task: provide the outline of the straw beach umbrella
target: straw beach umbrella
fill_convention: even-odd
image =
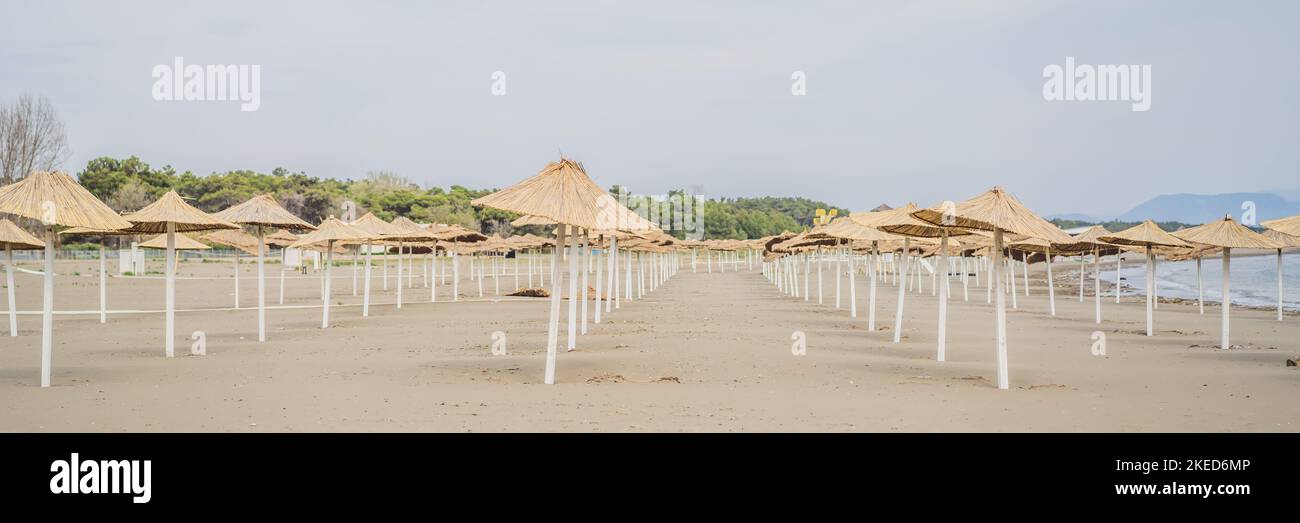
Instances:
[[[24,179],[0,188],[0,212],[33,219],[40,220],[45,229],[44,240],[45,251],[42,326],[42,358],[41,387],[48,387],[50,383],[53,331],[53,288],[55,228],[61,226],[112,230],[125,228],[132,225],[97,199],[70,176],[62,172],[33,171]]]
[[[413,242],[435,241],[438,237],[405,217],[398,217],[389,224],[393,231],[383,235],[379,239],[397,243],[397,298],[396,307],[401,310],[403,302],[403,273],[404,243]],[[408,262],[406,269],[409,275],[413,275],[413,270]]]
[[[1222,311],[1221,324],[1222,334],[1220,348],[1229,349],[1229,321],[1231,301],[1229,291],[1231,250],[1235,248],[1281,250],[1285,245],[1236,223],[1229,214],[1224,219],[1177,231],[1172,235],[1191,243],[1222,248]]]
[[[871,227],[903,237],[903,245],[902,282],[907,280],[907,268],[911,247],[911,238],[940,238],[939,248],[942,258],[941,263],[946,270],[947,265],[948,237],[952,235],[970,235],[968,231],[934,224],[918,219],[911,214],[919,210],[915,204],[910,202],[902,207],[874,212],[850,214],[850,218],[859,224]],[[939,302],[939,320],[937,350],[937,361],[945,361],[946,353],[947,286],[945,284]],[[902,321],[905,298],[905,285],[899,285],[893,341],[897,343],[901,341]]]
[[[1283,250],[1287,248],[1295,248],[1300,247],[1300,236],[1294,236],[1271,229],[1266,229],[1262,234],[1267,237],[1282,244],[1284,246],[1277,249],[1277,321],[1283,321]]]
[[[218,218],[232,223],[255,227],[258,282],[258,340],[263,343],[266,339],[265,316],[265,275],[264,262],[267,240],[265,229],[270,228],[279,230],[278,234],[289,234],[289,231],[306,231],[315,230],[314,226],[294,215],[282,206],[269,194],[263,194],[213,214]],[[217,241],[228,238],[224,232],[207,236]],[[240,242],[244,241],[247,235],[238,230]],[[236,264],[238,261],[238,253],[236,253]]]
[[[166,234],[166,276],[165,299],[166,303],[165,350],[167,357],[174,357],[175,283],[175,232],[193,232],[224,229],[238,229],[238,226],[204,212],[188,204],[173,190],[166,193],[158,200],[135,212],[124,215],[124,219],[132,223],[131,232]]]
[[[353,228],[365,232],[368,236],[358,243],[363,243],[365,248],[365,255],[363,307],[363,317],[368,317],[369,313],[371,272],[371,241],[387,235],[400,234],[401,230],[371,213],[368,213],[357,219],[350,224]],[[385,289],[387,284],[386,261],[385,263]],[[384,249],[385,260],[388,249]]]
[[[239,276],[240,252],[256,256],[259,243],[257,238],[241,230],[229,230],[223,229],[200,237],[202,241],[233,248],[234,309],[239,309],[240,303],[240,280]]]
[[[836,219],[825,226],[810,233],[809,237],[817,237],[822,236],[842,239],[852,242],[870,242],[872,260],[868,272],[869,286],[868,331],[875,331],[877,273],[876,269],[879,259],[879,242],[900,239],[897,235],[887,233],[872,227],[862,225],[855,221],[850,216]],[[850,272],[851,306],[851,316],[856,316],[855,311],[856,305],[852,290],[854,283],[853,272]],[[819,301],[820,299],[820,259],[819,261]]]
[[[1261,222],[1261,225],[1267,229],[1264,233],[1268,237],[1285,245],[1286,248],[1295,247],[1300,247],[1300,215],[1285,218]],[[1277,286],[1277,320],[1282,322],[1283,318],[1282,310],[1283,296],[1282,263],[1283,265],[1282,249],[1278,249],[1277,254],[1278,277]]]
[[[459,253],[456,245],[463,243],[473,243],[485,241],[489,238],[483,234],[458,225],[450,225],[446,226],[434,226],[432,233],[438,242],[450,242],[452,248],[448,249],[444,246],[445,255],[450,259],[452,267],[452,281],[453,301],[459,300],[458,287],[459,274],[458,267],[458,259]],[[436,301],[436,288],[431,294],[431,301]],[[446,276],[445,269],[442,275]]]
[[[134,236],[139,234],[122,230],[98,230],[82,227],[74,227],[60,231],[60,235],[91,235],[100,236],[99,270],[100,304],[100,323],[106,323],[107,317],[107,270],[105,256],[105,236]]]
[[[9,318],[9,326],[10,336],[17,336],[16,306],[15,299],[15,286],[13,272],[14,261],[12,250],[38,250],[44,247],[41,240],[22,229],[8,219],[2,219],[0,223],[0,244],[4,245],[5,253],[6,275]],[[101,280],[102,278],[102,265],[101,267]]]
[[[563,158],[547,165],[536,175],[507,188],[473,200],[471,204],[545,218],[556,222],[556,246],[554,257],[550,316],[548,331],[547,357],[544,380],[546,384],[554,384],[560,302],[559,266],[562,246],[568,232],[574,254],[570,259],[569,346],[574,347],[576,331],[576,302],[577,262],[577,229],[596,230],[616,229],[623,230],[649,230],[654,226],[622,205],[589,178],[583,167],[577,162]]]
[[[1059,228],[1035,214],[999,186],[990,190],[971,199],[952,205],[945,204],[937,208],[921,209],[914,212],[913,216],[928,223],[966,229],[993,231],[993,287],[998,289],[996,300],[996,342],[998,377],[998,388],[1009,389],[1005,298],[1000,289],[1002,273],[1000,267],[1004,244],[1004,232],[1037,238],[1057,243],[1068,243],[1072,238]]]
[[[1283,233],[1292,236],[1300,237],[1300,214],[1294,216],[1272,220],[1263,221],[1259,224],[1265,228]]]
[[[1098,240],[1107,243],[1145,248],[1147,264],[1146,279],[1146,304],[1147,336],[1153,336],[1153,317],[1155,274],[1155,255],[1152,248],[1158,247],[1190,248],[1191,245],[1179,238],[1164,231],[1153,221],[1148,219],[1142,223],[1126,230],[1099,237]]]
[[[312,231],[303,236],[290,247],[304,248],[324,246],[326,254],[323,297],[322,328],[328,328],[330,302],[331,296],[332,261],[336,243],[353,243],[370,240],[371,233],[344,223],[330,216]]]

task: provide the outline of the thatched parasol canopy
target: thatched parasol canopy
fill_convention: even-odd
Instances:
[[[271,194],[262,194],[254,197],[244,202],[213,214],[218,219],[237,224],[251,225],[298,231],[313,230],[314,226],[289,212],[276,202]]]
[[[1284,245],[1284,248],[1300,247],[1300,236],[1291,235],[1272,229],[1266,229],[1262,234],[1267,237]]]
[[[548,165],[538,174],[507,188],[473,200],[472,205],[489,207],[538,217],[591,230],[615,229],[629,231],[640,231],[654,229],[654,225],[620,203],[599,186],[593,182],[579,163],[568,159],[562,159]]]
[[[539,226],[545,226],[556,225],[555,221],[544,217],[531,215],[524,215],[510,222],[511,226],[518,227],[534,225]]]
[[[298,241],[299,237],[291,232],[282,229],[265,237],[266,244],[282,247],[286,247]]]
[[[102,230],[124,229],[132,225],[95,197],[66,173],[58,172],[34,171],[22,180],[0,188],[0,212],[43,221],[53,225],[73,227],[85,227]]]
[[[346,224],[331,215],[317,227],[317,229],[304,235],[289,246],[295,248],[307,248],[322,247],[331,242],[341,242],[348,243],[366,240],[371,237],[371,233],[353,225]]]
[[[953,227],[991,231],[996,228],[1014,234],[1039,238],[1055,243],[1070,243],[1072,238],[1058,227],[1035,214],[1015,198],[1000,187],[994,187],[985,193],[965,201],[953,205],[945,210],[944,205],[918,210],[912,213],[917,219],[937,225],[949,225]]]
[[[1284,244],[1255,232],[1235,222],[1229,214],[1222,219],[1211,222],[1198,226],[1175,231],[1173,235],[1190,243],[1218,247],[1253,249],[1275,249],[1284,248]]]
[[[796,233],[787,231],[780,234],[763,238],[760,239],[764,250],[771,251],[773,246],[796,236]]]
[[[239,226],[204,212],[188,204],[174,191],[169,191],[156,201],[138,211],[122,216],[133,225],[128,229],[133,232],[150,233],[160,233],[167,232],[167,223],[173,223],[175,232],[188,232],[223,229],[238,229]]]
[[[904,206],[893,209],[863,213],[850,213],[850,219],[859,225],[873,228],[896,235],[914,237],[941,237],[946,229],[949,236],[970,235],[969,231],[934,224],[914,217],[913,213],[919,210],[915,204],[910,202]]]
[[[32,250],[44,248],[44,242],[24,230],[8,219],[2,219],[0,222],[0,248],[8,248],[14,250]]]
[[[811,237],[826,237],[856,241],[884,241],[902,239],[897,235],[891,234],[869,226],[863,225],[849,217],[840,217],[827,224],[816,228],[807,235]]]
[[[473,231],[459,225],[435,225],[431,227],[433,235],[437,240],[462,243],[469,242],[477,242],[487,240],[487,236],[476,231]]]
[[[1192,246],[1179,238],[1162,230],[1154,221],[1148,219],[1140,224],[1120,232],[1112,233],[1098,237],[1099,241],[1112,244],[1135,246],[1147,246],[1180,247],[1187,248]]]
[[[390,241],[413,242],[434,241],[439,238],[434,232],[421,226],[413,221],[405,217],[397,217],[389,224],[399,232],[391,234],[385,235],[381,238]]]
[[[1268,229],[1280,232],[1292,236],[1300,237],[1300,215],[1261,222],[1260,225]]]
[[[238,249],[248,254],[256,256],[258,252],[257,246],[258,242],[256,237],[241,230],[221,230],[201,236],[200,240]]]
[[[402,234],[402,230],[391,223],[383,220],[372,213],[373,212],[369,212],[349,224],[353,227],[369,234],[369,239],[377,239],[389,235]]]
[[[211,247],[184,234],[179,234],[175,236],[175,250],[206,250],[211,249]],[[144,242],[139,244],[139,247],[153,249],[167,249],[167,234],[160,234]]]

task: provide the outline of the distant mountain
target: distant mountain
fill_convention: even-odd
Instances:
[[[1212,195],[1178,194],[1161,195],[1138,205],[1118,217],[1119,221],[1133,222],[1149,219],[1160,221],[1173,221],[1198,224],[1221,218],[1226,214],[1230,214],[1239,220],[1242,216],[1244,207],[1249,202],[1253,204],[1257,221],[1262,221],[1300,214],[1300,202],[1286,199],[1274,193],[1229,193]]]

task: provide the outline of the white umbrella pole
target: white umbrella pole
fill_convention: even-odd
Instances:
[[[1115,303],[1120,303],[1121,278],[1122,266],[1122,252],[1117,250],[1116,255],[1116,264],[1115,287]]]
[[[285,279],[285,262],[286,258],[284,249],[282,246],[281,255],[281,262],[279,274],[279,304],[284,305]]]
[[[326,258],[324,274],[324,290],[323,301],[322,328],[328,328],[331,295],[332,273],[333,239],[327,242]],[[399,272],[398,284],[400,295],[400,273]],[[400,260],[399,258],[399,270],[400,272]]]
[[[470,265],[473,270],[473,274],[477,276],[476,280],[478,289],[478,295],[481,299],[483,296],[483,264],[481,254],[475,253],[471,258],[471,263]],[[475,262],[477,262],[477,268],[475,268]]]
[[[854,259],[852,250],[850,247],[849,252],[848,264],[849,276],[848,280],[849,286],[849,300],[850,304],[851,318],[857,318],[855,274],[856,272],[854,265]]]
[[[8,306],[9,326],[10,336],[17,336],[16,306],[15,291],[12,248],[9,244],[5,246],[6,262],[6,275]]]
[[[53,225],[46,226],[43,293],[42,330],[42,360],[41,387],[49,387],[51,383],[53,323],[53,311],[54,289],[53,283],[54,271],[55,235]],[[14,310],[11,302],[10,311]],[[10,288],[12,293],[12,284]]]
[[[359,249],[354,247],[352,251],[353,256],[352,261],[352,296],[358,296],[358,281]]]
[[[556,224],[556,245],[552,253],[553,262],[551,266],[552,276],[552,287],[548,327],[547,351],[544,380],[544,384],[555,384],[556,357],[557,353],[559,316],[560,310],[560,295],[561,291],[559,266],[561,254],[561,248],[565,239],[565,224]]]
[[[591,252],[590,237],[590,230],[584,230],[583,234],[581,252],[582,275],[581,290],[580,294],[581,298],[581,326],[580,333],[585,336],[588,330],[589,270]]]
[[[1283,318],[1283,252],[1280,247],[1277,252],[1277,320],[1282,322]]]
[[[403,242],[399,240],[396,261],[396,276],[397,300],[396,307],[401,310],[403,303]]]
[[[1052,262],[1052,256],[1049,245],[1046,251],[1046,259],[1047,281],[1049,293],[1050,314],[1055,317],[1056,313],[1054,291],[1053,274],[1051,262]]]
[[[1079,282],[1079,292],[1078,299],[1081,304],[1083,302],[1084,286],[1086,265],[1085,264],[1085,259],[1084,255],[1080,254],[1080,271],[1078,280]]]
[[[1203,290],[1202,261],[1201,256],[1196,258],[1196,259],[1198,294],[1198,301],[1199,313],[1203,315],[1204,313]]]
[[[900,264],[901,278],[899,288],[893,337],[893,342],[898,344],[901,340],[901,333],[905,295],[905,283],[907,280],[907,272],[910,254],[910,237],[904,237],[904,241],[902,259]]]
[[[984,282],[986,287],[986,304],[992,304],[992,290],[994,286],[994,279],[991,275],[995,272],[992,258],[988,257],[983,260],[982,264],[985,264],[986,269]],[[1001,292],[1001,282],[998,282],[999,292]]]
[[[520,288],[520,278],[519,259],[522,252],[521,250],[515,250],[515,256],[513,264],[514,287],[514,291],[518,291]],[[426,284],[427,287],[427,281]]]
[[[817,284],[818,304],[823,305],[823,287],[822,266],[824,262],[823,255],[823,251],[821,247],[818,247],[816,256],[817,258]]]
[[[240,252],[238,248],[234,248],[234,263],[233,267],[234,271],[234,308],[238,310],[240,303],[239,267],[239,258]]]
[[[105,247],[101,241],[99,248],[99,274],[100,308],[100,323],[106,323],[106,309],[107,305],[106,288],[106,281],[107,279],[106,270]]]
[[[1029,252],[1025,251],[1022,251],[1022,255],[1021,262],[1024,286],[1024,292],[1025,296],[1029,296],[1030,294],[1028,276],[1028,268],[1029,264],[1028,259]]]
[[[263,229],[261,225],[256,226],[258,245],[257,267],[258,283],[258,327],[259,333],[258,338],[259,342],[266,342],[265,321],[265,285],[264,262],[265,246]]]
[[[609,253],[608,249],[602,249],[602,253],[595,256],[595,286],[594,323],[597,324],[601,323],[602,310],[608,301],[608,296],[601,295],[608,292],[604,285],[604,269],[609,257]],[[599,245],[599,234],[597,241]]]
[[[805,253],[801,256],[804,258],[804,279],[803,283],[804,289],[804,301],[810,301],[811,295],[809,290],[810,286],[811,260],[811,256],[809,253]],[[737,268],[733,266],[733,270]]]
[[[372,250],[369,240],[364,243],[366,252],[365,257],[363,292],[363,317],[368,317],[369,313],[371,280],[371,272]]]
[[[843,256],[841,248],[837,244],[835,251],[835,268],[836,276],[835,299],[835,306],[837,310],[841,307],[841,282],[843,270],[842,260]]]
[[[1094,283],[1095,321],[1096,325],[1101,323],[1101,302],[1100,279],[1100,256],[1099,247],[1094,244]]]
[[[1154,256],[1151,245],[1147,243],[1146,248],[1147,267],[1146,270],[1146,310],[1147,336],[1153,336],[1153,315],[1152,311],[1153,307],[1154,269]]]
[[[996,340],[998,385],[999,389],[1009,389],[1006,318],[1005,295],[998,291],[996,299]],[[1000,266],[1003,246],[1003,231],[999,228],[994,228],[993,266]],[[991,277],[994,281],[995,286],[1001,286],[1002,270],[995,270]]]
[[[963,253],[960,259],[960,265],[962,273],[963,299],[964,303],[969,301],[969,286],[970,280],[969,273],[970,269],[968,263],[968,258]]]
[[[431,276],[430,280],[431,298],[431,303],[436,303],[437,288],[439,283],[439,266],[440,264],[436,249],[436,244],[431,244],[430,248],[432,257],[430,266]]]
[[[869,275],[869,289],[868,330],[874,332],[876,320],[876,289],[879,273],[876,269],[880,260],[880,256],[876,241],[873,241],[871,254],[872,260],[872,269]]]
[[[940,265],[944,271],[945,279],[945,284],[938,289],[939,311],[939,323],[937,353],[937,361],[944,362],[946,355],[946,334],[947,304],[949,291],[946,284],[950,278],[948,260],[948,230],[945,228],[941,230],[940,251]]]
[[[570,238],[568,258],[569,264],[569,289],[568,296],[569,302],[567,318],[568,326],[566,342],[568,351],[573,351],[576,347],[578,291],[577,293],[578,273],[578,233],[576,228]]]
[[[617,263],[618,252],[617,247],[617,234],[611,235],[609,251],[608,268],[608,288],[607,292],[611,293],[613,300],[613,306],[617,307],[619,296],[619,289],[617,275],[618,264]],[[607,301],[605,308],[607,313],[612,312],[611,303]]]
[[[1015,284],[1016,279],[1014,254],[1009,251],[1008,256],[1007,268],[1009,271],[1009,277],[1010,291],[1013,309],[1018,309],[1017,298]],[[1081,279],[1081,287],[1083,284]]]
[[[625,263],[624,271],[625,281],[624,293],[629,299],[629,301],[634,301],[635,297],[632,291],[632,258],[635,256],[633,252],[629,251],[629,252],[624,253]]]
[[[459,270],[458,253],[454,251],[456,242],[453,240],[453,251],[450,255],[450,260],[452,267],[452,281],[453,301],[459,301],[459,296],[458,288],[459,280]]]
[[[386,244],[385,246],[382,257],[383,275],[382,273],[383,279],[382,289],[386,291],[388,290],[389,273],[388,270],[388,250]]]
[[[1230,305],[1231,301],[1229,292],[1231,248],[1223,247],[1222,274],[1222,316],[1221,320],[1222,328],[1222,334],[1221,349],[1229,349],[1231,346],[1229,340],[1229,327]]]
[[[175,261],[176,257],[175,246],[175,222],[167,222],[166,227],[167,240],[166,245],[165,271],[166,275],[165,292],[165,303],[166,307],[165,332],[166,337],[165,352],[167,357],[174,357],[174,327],[175,305]]]

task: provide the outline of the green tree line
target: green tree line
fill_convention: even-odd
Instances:
[[[513,231],[509,224],[518,214],[469,205],[471,200],[490,193],[496,189],[473,189],[458,185],[426,188],[394,173],[382,171],[370,172],[357,181],[322,178],[278,168],[266,174],[250,170],[235,170],[200,176],[188,171],[179,173],[171,166],[154,167],[136,157],[124,158],[99,157],[92,160],[77,175],[81,184],[116,211],[132,212],[152,202],[169,190],[174,190],[196,207],[207,212],[216,212],[260,194],[271,193],[288,210],[312,223],[318,223],[328,216],[341,216],[344,202],[353,201],[359,214],[371,212],[388,221],[402,215],[418,222],[457,224],[486,233],[543,232],[541,227]],[[763,197],[759,198],[722,198],[705,201],[703,212],[704,235],[708,239],[750,239],[812,227],[817,208],[832,209],[828,204],[804,198]],[[623,189],[615,186],[610,190],[616,194]],[[670,195],[682,196],[683,191],[672,191]],[[677,236],[684,237],[686,231],[674,231]],[[837,209],[842,217],[847,210]]]

